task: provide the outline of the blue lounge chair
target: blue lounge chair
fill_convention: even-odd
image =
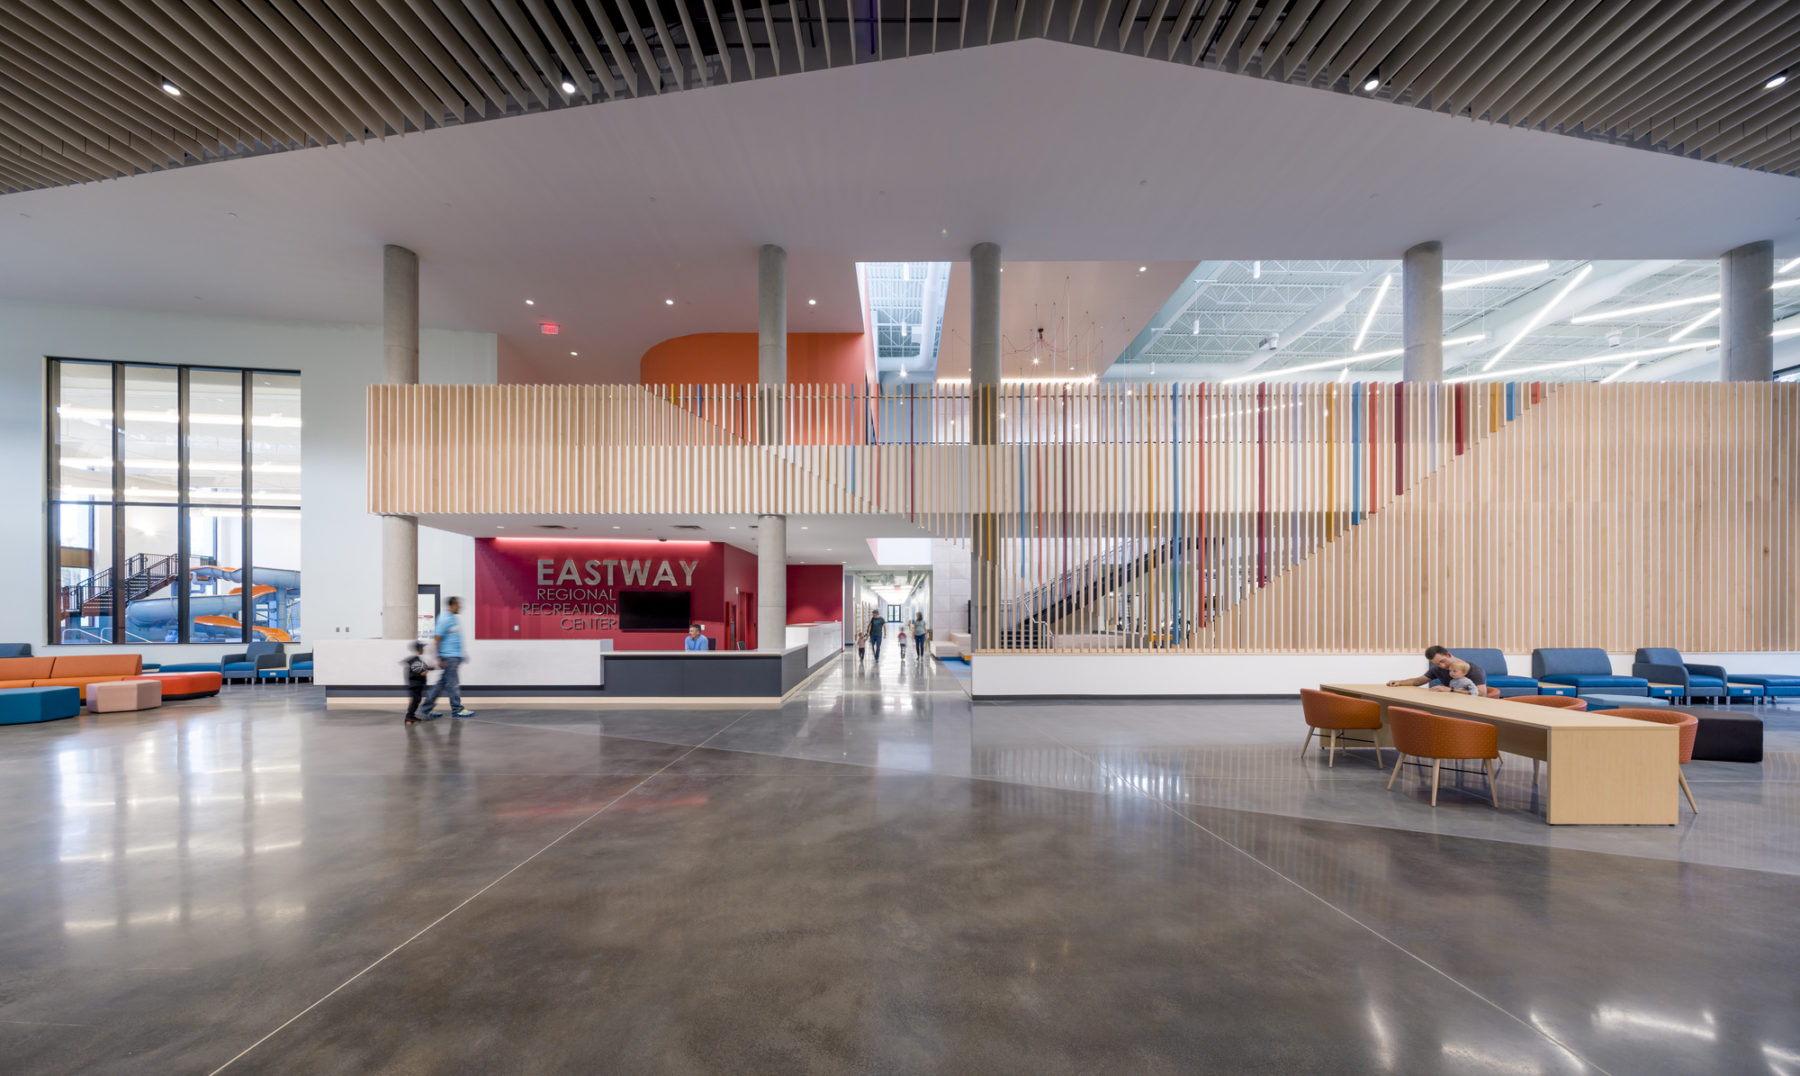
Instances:
[[[1535,679],[1547,683],[1573,687],[1578,695],[1635,696],[1650,697],[1649,680],[1640,676],[1620,676],[1613,673],[1610,659],[1605,650],[1598,648],[1539,648],[1532,651],[1532,671]]]
[[[1707,698],[1711,699],[1760,698],[1767,695],[1770,682],[1791,681],[1800,695],[1800,677],[1761,676],[1741,677],[1728,675],[1723,666],[1685,662],[1678,649],[1649,647],[1637,649],[1633,672],[1654,681],[1682,684],[1686,699]]]

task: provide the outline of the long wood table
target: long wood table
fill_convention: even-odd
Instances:
[[[1394,687],[1372,684],[1325,684],[1321,689],[1382,703],[1383,724],[1387,726],[1387,706],[1400,705],[1453,717],[1485,722],[1497,728],[1499,750],[1548,763],[1546,820],[1551,824],[1675,824],[1678,820],[1678,732],[1674,726],[1447,692],[1434,692],[1422,687]]]

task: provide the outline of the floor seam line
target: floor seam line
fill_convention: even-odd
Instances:
[[[1290,876],[1265,860],[1213,830],[1168,801],[1138,789],[1131,781],[1079,749],[1053,736],[1055,742],[1117,779],[1135,795],[1157,805],[1251,861],[1411,959],[1517,1023],[1525,1029],[1605,1076],[1613,1076],[1610,1072],[1532,1022],[1522,1018],[1510,1010]]]
[[[387,960],[580,829],[696,750],[701,746],[696,745],[670,761],[656,772],[645,776],[623,792],[528,856],[438,917],[256,1041],[210,1072],[207,1076],[216,1076],[373,970]],[[727,725],[726,730],[740,721],[752,711],[745,711]]]

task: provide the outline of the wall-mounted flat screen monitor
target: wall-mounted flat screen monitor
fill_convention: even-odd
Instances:
[[[625,592],[619,594],[620,630],[625,631],[686,631],[691,623],[691,592]]]

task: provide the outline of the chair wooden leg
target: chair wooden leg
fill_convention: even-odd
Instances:
[[[1434,759],[1433,764],[1431,804],[1435,809],[1438,795],[1441,760]]]
[[[1397,761],[1387,786],[1390,791],[1395,781],[1400,773],[1405,761],[1405,755],[1397,750]]]
[[[1303,760],[1315,731],[1313,728],[1309,727],[1307,731],[1306,736],[1303,740],[1302,748],[1300,754],[1301,759]]]
[[[1685,779],[1685,775],[1678,770],[1678,779],[1681,788],[1689,803],[1691,809],[1697,815],[1698,809],[1688,784]]]
[[[1381,742],[1381,729],[1378,728],[1372,731],[1372,737],[1377,755],[1378,769],[1385,769],[1385,762],[1383,753],[1383,746]]]
[[[1334,768],[1335,764],[1335,756],[1339,735],[1339,731],[1334,729],[1331,733],[1328,757],[1328,768]]]
[[[1497,807],[1497,792],[1495,786],[1493,764],[1493,760],[1489,759],[1484,759],[1484,764],[1490,789],[1490,799],[1493,806]]]

